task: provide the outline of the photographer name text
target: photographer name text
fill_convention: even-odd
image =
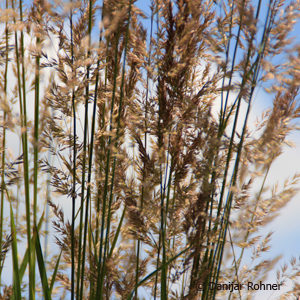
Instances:
[[[260,281],[257,283],[249,281],[250,282],[242,283],[231,282],[225,283],[219,283],[217,284],[213,282],[210,282],[207,289],[212,290],[229,291],[231,292],[241,290],[245,290],[252,291],[250,290],[257,291],[271,291],[280,290],[281,284],[277,283],[262,283],[264,282]],[[198,284],[198,290],[203,290],[204,288],[202,284]]]

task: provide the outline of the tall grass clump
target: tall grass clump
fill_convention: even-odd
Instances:
[[[295,130],[300,111],[298,100],[300,77],[300,43],[292,37],[299,18],[300,1],[268,0],[207,1],[197,0],[162,0],[138,2],[133,0],[27,1],[6,0],[1,3],[0,80],[1,126],[0,283],[0,299],[249,299],[256,294],[248,290],[222,291],[210,287],[222,283],[264,282],[277,265],[279,257],[267,258],[263,255],[270,249],[271,234],[263,230],[296,194],[299,175],[295,175],[281,186],[267,187],[267,180],[274,162],[289,144],[287,137]],[[298,296],[299,263],[293,258],[277,274],[278,283],[296,283],[281,297]],[[250,123],[254,102],[263,101],[266,96],[274,101],[256,124]]]

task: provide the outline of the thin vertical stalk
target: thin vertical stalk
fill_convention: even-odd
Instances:
[[[170,188],[172,172],[172,165],[170,169],[170,171],[169,168],[169,155],[170,139],[170,135],[169,138],[167,152],[167,160],[165,170],[164,179],[164,183],[162,183],[162,169],[160,166],[160,189],[161,197],[160,210],[161,218],[160,231],[162,251],[162,256],[161,283],[161,299],[166,299],[168,298],[167,293],[167,276],[166,253],[166,237],[167,211],[166,207],[165,206],[165,202],[167,202],[170,200],[166,199],[165,201],[166,195],[166,183],[168,175],[168,169],[169,171],[169,177],[168,186]],[[168,197],[169,195],[169,189],[168,191]]]
[[[225,114],[227,106],[228,95],[229,91],[227,91],[227,95],[223,115],[222,123],[219,127],[219,136],[224,132],[227,122],[235,105],[237,106],[236,109],[234,122],[230,140],[230,144],[228,148],[227,158],[226,163],[221,190],[217,212],[217,218],[220,216],[222,207],[223,200],[229,167],[230,162],[232,154],[233,139],[236,131],[237,121],[239,113],[240,105],[242,99],[239,94],[231,109],[226,119]],[[259,62],[257,58],[248,72],[244,76],[242,80],[241,86],[241,90],[243,89],[253,69],[255,75],[257,66],[258,68]],[[212,243],[212,248],[210,252],[209,264],[208,269],[214,269],[215,256],[217,250],[214,251],[215,243]],[[247,54],[246,62],[245,66],[249,66],[248,65],[250,61],[251,50],[249,47]],[[261,5],[261,0],[260,0],[258,4],[255,19],[257,21],[259,16]],[[207,299],[208,287],[206,284],[204,291],[202,295],[202,299]],[[214,227],[213,232],[216,232],[218,226],[220,222],[218,219]],[[224,243],[224,241],[218,240],[216,246],[218,250],[219,242]],[[250,44],[252,44],[254,37],[252,34]],[[207,260],[207,249],[205,256],[205,263]],[[269,17],[269,10],[267,14],[266,21]],[[244,123],[247,122],[247,113],[246,115]],[[251,79],[255,81],[253,85],[255,88],[256,81],[257,80]],[[254,88],[252,87],[251,93],[254,92]],[[234,53],[234,58],[236,54],[236,47]],[[211,281],[208,277],[207,282]],[[241,28],[241,22],[238,27]],[[266,24],[264,30],[266,32]],[[249,101],[251,103],[251,96]],[[225,210],[226,210],[227,205],[226,203]],[[261,53],[259,52],[258,58]],[[210,273],[209,277],[212,275]],[[264,34],[263,39],[264,41]]]
[[[97,245],[99,236],[99,222],[100,202],[100,197],[99,188],[97,189],[96,206],[96,222],[95,241],[95,245]],[[100,111],[100,116],[102,113],[102,118],[99,117],[99,121],[98,123],[99,129],[103,128],[105,121],[105,101],[102,105],[102,109]],[[98,57],[97,66],[97,72],[98,80],[96,77],[96,82],[98,85],[99,77],[100,57]],[[102,40],[103,29],[102,26],[99,35],[99,48],[100,48]],[[105,65],[105,73],[104,77],[105,87],[106,89],[107,79],[107,65]],[[103,21],[103,18],[105,3],[103,0],[102,6],[101,21]],[[97,251],[95,247],[95,265],[97,261]],[[101,142],[100,145],[103,146],[103,138],[101,138]],[[96,94],[98,88],[94,90]],[[107,52],[109,50],[106,50],[106,54]],[[94,95],[94,100],[95,98],[95,93]],[[104,61],[105,63],[105,59],[104,57]]]
[[[40,57],[38,54],[36,58],[36,62],[35,87],[35,102],[34,123],[34,146],[33,144],[34,152],[34,194],[33,192],[34,198],[34,206],[33,204],[34,210],[33,209],[34,214],[34,223],[36,226],[37,205],[37,193],[38,171],[38,155],[39,147],[38,143],[39,139],[39,90],[40,72],[39,67],[40,69]],[[36,42],[36,46],[39,47],[41,42],[39,38],[37,36]]]
[[[97,102],[98,89],[99,79],[100,57],[99,56],[97,63],[96,78],[94,97],[93,114],[92,118],[91,139],[91,143],[89,157],[88,182],[87,189],[87,201],[86,208],[87,210],[89,200],[91,195],[91,186],[92,168],[93,158],[94,144],[95,132],[96,122]],[[92,300],[94,296],[94,289],[91,289],[91,294],[90,296]],[[86,220],[88,216],[86,214]],[[86,229],[85,227],[85,231],[86,233]],[[100,47],[100,42],[99,45]]]
[[[92,125],[91,130],[91,134],[89,150],[88,174],[87,183],[86,207],[85,212],[86,213],[85,217],[84,238],[85,236],[86,237],[87,233],[88,215],[88,210],[91,194],[91,185],[92,169],[93,157],[94,145],[95,131],[96,123],[97,101],[98,91],[99,79],[100,57],[99,57],[97,61],[96,75],[95,82],[95,87],[93,99]],[[85,252],[85,248],[86,238],[85,238],[84,239],[84,245],[83,249]],[[90,291],[91,295],[89,296],[93,297],[94,291]],[[99,45],[100,47],[101,36],[100,34],[100,38]],[[83,263],[82,265],[82,271],[83,269]],[[91,13],[91,9],[90,7],[90,11]],[[84,258],[84,253],[83,256]]]
[[[252,86],[251,91],[249,97],[247,110],[243,127],[240,142],[238,147],[238,151],[236,155],[234,170],[230,186],[235,188],[239,168],[240,160],[245,135],[251,106],[253,96],[257,81],[258,76],[260,69],[260,62],[262,57],[264,53],[266,39],[267,39],[269,31],[271,24],[269,24],[268,29],[263,36],[262,45],[262,50],[258,54],[255,65],[255,69],[252,81]],[[221,241],[221,246],[218,255],[218,266],[216,270],[217,271],[214,279],[217,284],[218,281],[223,255],[226,237],[229,221],[233,197],[233,193],[231,190],[228,195],[224,212],[225,218],[225,226],[223,233],[221,232],[222,236]],[[214,290],[213,299],[215,299],[216,292]],[[272,22],[272,20],[269,21]],[[268,20],[268,15],[267,18]],[[219,247],[219,242],[218,245]]]
[[[24,35],[22,30],[21,33],[20,39],[21,43],[21,56],[22,78],[22,82],[23,104],[23,123],[24,121],[23,128],[24,142],[23,146],[24,158],[24,174],[25,188],[26,210],[27,236],[29,253],[29,299],[35,299],[35,261],[34,256],[35,258],[35,253],[32,248],[31,241],[31,223],[30,218],[31,220],[30,213],[30,194],[29,189],[30,185],[29,178],[29,168],[28,145],[27,122],[27,110],[26,89],[25,66],[24,57],[25,59],[24,39]],[[23,0],[20,0],[19,3],[20,17],[20,21],[23,22]]]
[[[51,176],[49,172],[47,175],[46,188],[46,202],[45,225],[45,231],[44,250],[44,255],[45,261],[47,261],[48,251],[48,245],[49,227],[49,207],[48,203],[50,199],[50,194],[51,190],[50,185],[51,178],[49,177]],[[50,151],[48,151],[48,161],[50,161],[51,157]]]
[[[237,34],[236,41],[234,49],[233,57],[232,61],[231,68],[228,85],[229,87],[227,91],[224,107],[223,113],[223,117],[222,124],[224,121],[225,115],[227,108],[227,104],[229,97],[231,84],[233,76],[234,70],[235,62],[237,55],[238,48],[240,37],[243,21],[243,16],[244,16],[241,12],[240,16],[238,28],[238,32]],[[246,0],[243,0],[242,5],[244,8],[245,1]],[[228,50],[229,52],[229,47]],[[222,125],[224,125],[223,123]],[[233,11],[233,8],[232,9]],[[232,22],[232,19],[231,20]]]
[[[75,93],[74,87],[72,89],[72,104],[73,126],[73,155],[72,178],[72,213],[71,236],[71,300],[75,300],[75,216],[76,194],[76,161],[77,153],[76,138],[77,134],[76,119]],[[72,73],[72,77],[74,76],[76,79],[76,70],[73,69],[74,63],[74,55],[73,32],[73,7],[70,10],[70,27],[71,49]],[[77,283],[79,286],[79,282],[77,279]],[[78,258],[80,260],[80,254]]]
[[[243,127],[240,141],[235,161],[235,164],[230,186],[235,186],[237,178],[239,167],[241,153],[249,115],[254,91],[256,86],[258,76],[260,69],[260,62],[264,54],[266,43],[272,24],[273,20],[272,13],[270,15],[271,7],[271,2],[270,2],[266,19],[265,26],[263,34],[261,43],[261,47],[257,56],[256,60],[254,64],[254,69],[252,81],[252,87],[249,96],[248,102],[248,106]],[[231,190],[228,194],[223,216],[221,223],[221,230],[214,257],[214,262],[216,256],[217,264],[217,268],[216,268],[213,276],[213,280],[217,283],[220,272],[225,242],[228,227],[231,208],[233,197],[233,193]],[[213,299],[215,299],[216,293],[214,290],[213,295]]]
[[[147,154],[147,135],[148,127],[147,123],[148,115],[148,108],[149,86],[149,70],[147,71],[146,88],[145,109],[145,122],[144,143],[144,147]],[[139,299],[138,298],[138,285],[137,285],[139,281],[139,263],[141,247],[141,242],[139,238],[137,243],[136,258],[136,283],[135,296],[135,300]],[[154,12],[153,14],[153,9],[152,7],[151,13],[150,34],[149,52],[148,63],[148,67],[150,67],[151,60],[152,46],[153,24]],[[144,183],[146,179],[145,176],[145,170],[146,166],[144,162],[144,169],[142,181],[141,197],[140,204],[140,208],[141,212],[143,210],[144,202]]]
[[[105,223],[106,205],[108,185],[109,170],[111,151],[110,147],[111,145],[111,136],[109,136],[108,141],[108,148],[106,160],[105,173],[105,178],[103,194],[102,205],[101,223],[100,236],[100,242],[98,259],[97,270],[98,268],[97,281],[96,299],[98,299],[102,293],[102,286],[100,289],[100,285],[102,280],[102,273],[103,271],[102,266],[103,262],[102,259],[103,251],[104,233]],[[111,105],[110,118],[110,126],[109,131],[112,132],[112,116],[114,104],[116,89],[117,66],[117,60],[119,40],[119,31],[116,36],[116,40],[114,60],[115,62],[114,70],[113,89]]]
[[[2,253],[2,245],[3,233],[4,201],[5,179],[5,165],[6,143],[6,126],[7,114],[6,110],[4,110],[3,115],[3,123],[2,140],[1,163],[1,192],[0,215],[0,253]],[[4,83],[4,101],[7,101],[7,82],[8,62],[9,44],[8,29],[8,25],[6,21],[5,32],[5,60]],[[0,264],[0,292],[1,290],[2,267]],[[8,0],[6,0],[6,9],[8,9]]]
[[[87,81],[85,93],[85,118],[84,131],[83,154],[82,178],[81,199],[81,206],[80,221],[80,225],[79,256],[81,256],[82,229],[83,215],[84,194],[85,188],[84,189],[85,184],[86,162],[87,145],[88,131],[88,116],[89,86],[90,68],[90,64],[87,67],[86,79]],[[82,299],[83,295],[83,287],[84,275],[85,267],[84,269],[85,261],[86,243],[87,237],[88,215],[89,199],[88,195],[86,200],[85,217],[84,226],[83,245],[82,252],[81,271],[79,268],[78,273],[80,273],[80,290],[79,299]],[[89,1],[89,5],[88,31],[89,44],[88,48],[87,57],[91,56],[90,55],[91,40],[92,20],[92,7],[93,1],[91,0]],[[87,183],[87,193],[90,193],[89,180]],[[95,118],[95,115],[92,116]],[[90,156],[90,160],[92,159]]]
[[[159,8],[159,0],[155,0],[156,8],[156,27],[157,33],[159,32],[160,19]],[[161,235],[159,235],[158,251],[157,256],[156,269],[158,269],[159,265],[160,250],[161,246]],[[158,281],[158,271],[155,276],[154,293],[154,300],[156,300],[157,287]],[[159,35],[157,34],[157,38],[156,42],[158,46],[159,43]]]
[[[227,67],[229,62],[229,55],[230,47],[232,36],[233,17],[234,13],[234,1],[232,0],[230,14],[229,34],[228,41],[226,47],[226,52],[225,56],[226,56],[225,64],[224,69],[225,67],[224,75],[222,80],[221,97],[221,102],[220,115],[219,124],[222,124],[224,120],[223,111],[224,99],[224,92],[225,80],[227,71]],[[224,110],[225,113],[226,109],[226,107]]]
[[[167,220],[169,211],[169,207],[171,188],[172,183],[173,167],[173,159],[171,158],[169,173],[169,175],[167,187],[166,201],[165,208],[165,212],[164,227],[165,233],[167,230]],[[168,295],[168,284],[169,280],[167,279],[168,271],[168,267],[166,264],[166,295]],[[168,244],[165,240],[165,245],[169,245],[169,241]],[[167,255],[166,255],[165,260],[166,262],[167,256]]]
[[[39,88],[40,78],[40,57],[39,52],[36,57],[35,68],[35,91],[34,126],[34,140],[33,144],[34,156],[34,175],[33,198],[33,223],[35,227],[37,224],[37,207],[38,185],[38,163],[39,141],[39,94],[40,86]],[[33,286],[35,279],[35,252],[32,253],[33,259],[32,257],[33,263],[33,273],[34,271],[33,280]],[[39,48],[41,42],[39,36],[36,39],[36,47]]]
[[[20,39],[21,43],[21,55],[19,54],[17,33],[15,30],[15,45],[17,69],[18,83],[19,100],[20,108],[21,132],[22,145],[23,151],[23,170],[25,194],[26,219],[27,244],[29,255],[28,254],[29,276],[29,299],[35,299],[35,294],[34,292],[35,288],[34,284],[35,278],[35,266],[32,255],[34,253],[32,248],[31,241],[31,228],[30,205],[29,178],[28,146],[27,127],[26,100],[26,96],[24,56],[24,36],[22,30]],[[20,0],[19,3],[20,18],[21,22],[23,21],[22,0]],[[12,7],[14,10],[14,0],[12,0]],[[22,73],[20,69],[21,64]],[[14,22],[16,23],[15,17]]]
[[[157,271],[160,267],[159,266],[159,261],[161,246],[161,235],[159,235],[158,247],[157,252],[156,267]],[[153,291],[154,296],[154,300],[156,300],[158,285],[158,271],[155,275],[154,292]]]
[[[109,239],[111,216],[111,209],[113,197],[113,191],[115,174],[116,160],[116,156],[114,156],[113,160],[110,191],[110,196],[109,198],[106,225],[106,232],[104,246],[102,267],[98,271],[99,280],[98,283],[96,297],[102,299],[103,287],[104,278],[106,270],[106,256],[108,251],[109,245]],[[132,0],[129,0],[128,18],[125,37],[123,64],[121,80],[120,93],[119,107],[118,111],[116,133],[114,146],[117,147],[120,132],[121,116],[123,100],[124,95],[125,73],[126,62],[128,46],[129,33],[129,29],[131,17],[132,4]],[[114,90],[113,97],[116,89],[116,80],[114,81]],[[111,112],[111,130],[112,128],[112,110]],[[116,72],[117,70],[115,64],[115,79],[116,79]],[[116,52],[118,47],[118,41],[116,44]],[[116,61],[117,55],[115,58],[115,63],[116,65],[117,59]],[[106,198],[107,191],[104,195],[105,199]],[[102,208],[104,213],[105,213],[104,207]],[[107,181],[109,180],[106,173]],[[111,107],[113,110],[113,102]],[[98,259],[101,259],[100,254]],[[101,232],[103,232],[102,227],[101,228]],[[99,250],[102,252],[102,249]]]
[[[10,209],[10,223],[11,227],[12,243],[12,255],[13,275],[13,300],[17,300],[21,299],[21,280],[19,274],[18,258],[17,239],[17,234],[14,220],[14,216],[13,212],[12,203],[8,193],[7,189],[5,188],[8,201],[9,201]]]
[[[233,192],[231,191],[230,190],[228,199],[225,208],[224,212],[225,218],[225,226],[224,233],[221,233],[222,237],[218,239],[217,249],[219,250],[217,256],[217,261],[218,265],[216,271],[216,275],[215,273],[213,278],[217,284],[218,280],[222,261],[224,247],[229,221],[231,208],[233,197]],[[244,124],[241,139],[236,157],[236,163],[235,161],[234,171],[232,179],[231,187],[234,187],[236,183],[240,160],[241,152],[243,144],[247,123],[251,105],[251,99],[250,99],[247,110]],[[216,291],[213,291],[213,298],[211,299],[215,299],[216,293]],[[221,242],[221,247],[219,247],[219,246]]]

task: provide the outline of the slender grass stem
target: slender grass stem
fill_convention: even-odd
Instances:
[[[75,91],[73,86],[72,93],[72,102],[73,124],[73,164],[72,175],[73,179],[72,186],[72,212],[71,245],[71,300],[75,300],[75,218],[76,194],[76,167],[77,147],[76,143],[77,137],[76,114],[75,95]],[[70,26],[71,48],[71,54],[72,68],[73,68],[72,72],[72,76],[77,77],[74,68],[73,69],[74,63],[74,55],[73,32],[73,11],[71,8],[70,13]],[[77,279],[77,284],[79,287],[79,282]],[[79,254],[78,260],[80,260],[80,256]]]
[[[6,194],[9,201],[10,209],[10,220],[12,239],[12,254],[13,274],[13,299],[21,299],[21,283],[19,273],[18,258],[17,237],[17,233],[15,225],[12,203],[8,193],[6,189]]]
[[[89,88],[90,68],[90,64],[87,67],[87,73],[86,77],[87,79],[87,83],[85,93],[85,118],[84,131],[83,154],[83,162],[82,179],[81,198],[82,210],[80,216],[80,238],[82,233],[83,209],[84,197],[84,193],[86,166],[86,154],[88,150],[87,148],[88,126],[88,116],[89,94]],[[88,216],[90,185],[90,176],[87,182],[87,193],[85,213],[84,230],[83,241],[81,267],[80,293],[79,299],[82,299],[83,295],[83,286],[85,267],[84,269],[85,262],[86,242],[87,236]],[[93,1],[91,0],[89,1],[88,20],[88,36],[89,42],[88,51],[87,55],[90,56],[91,39],[92,21],[92,9]],[[91,152],[89,160],[90,160],[90,167],[91,165],[92,157],[93,145],[91,145]],[[95,110],[94,110],[93,117],[95,123]],[[94,104],[94,109],[96,108],[96,104]],[[80,240],[80,248],[81,246],[81,238]],[[81,255],[81,250],[78,255]],[[92,132],[92,137],[94,135]]]
[[[111,151],[110,147],[111,145],[111,136],[109,136],[108,143],[108,150],[106,159],[105,174],[105,178],[103,194],[102,207],[101,227],[100,232],[100,242],[98,260],[98,264],[97,269],[98,267],[97,281],[98,283],[96,293],[96,299],[98,299],[102,293],[102,286],[100,289],[100,284],[102,284],[102,277],[103,269],[102,264],[103,266],[104,257],[102,260],[103,251],[104,233],[105,223],[106,205],[107,205],[106,201],[108,188],[109,170]],[[114,61],[115,62],[114,69],[114,76],[113,89],[111,105],[110,122],[110,133],[112,130],[112,116],[114,104],[116,88],[117,66],[117,60],[119,40],[119,33],[117,33],[116,38],[115,50]]]
[[[15,48],[17,69],[18,85],[19,99],[20,109],[21,131],[22,140],[23,156],[23,165],[24,181],[25,195],[26,217],[27,239],[28,250],[30,254],[28,259],[29,271],[29,299],[35,299],[34,290],[35,265],[33,261],[34,256],[34,252],[31,246],[31,228],[30,205],[29,178],[28,146],[27,127],[26,99],[25,73],[24,58],[25,51],[24,50],[24,38],[22,30],[21,33],[20,39],[21,45],[21,54],[19,53],[17,32],[15,30]],[[22,0],[20,0],[19,4],[20,16],[20,20],[23,21],[23,13],[22,8],[23,4]],[[12,7],[14,10],[14,0],[12,0]],[[21,65],[22,72],[21,73],[20,66]],[[16,22],[15,17],[13,22]]]
[[[5,109],[3,112],[3,123],[2,140],[1,163],[1,191],[0,214],[0,253],[2,253],[3,228],[4,208],[4,202],[5,180],[5,163],[6,157],[5,159],[6,153],[6,131],[7,113]],[[9,37],[8,24],[6,21],[5,28],[5,60],[4,83],[4,101],[7,101],[7,85],[8,83],[7,78],[8,68],[9,60],[8,62],[9,48]],[[0,293],[1,291],[1,282],[3,266],[1,262],[0,267]],[[6,2],[6,9],[8,9],[8,0]]]
[[[85,219],[84,236],[86,236],[87,232],[88,215],[88,211],[89,203],[91,195],[91,184],[92,170],[93,156],[94,146],[95,132],[96,122],[97,102],[98,90],[99,78],[100,58],[98,58],[97,63],[95,86],[93,104],[92,119],[91,136],[90,141],[89,156],[88,171],[87,188],[86,203],[86,207],[85,211],[86,211]],[[91,18],[91,1],[90,3],[90,20]],[[93,290],[92,292],[92,297],[93,295]],[[91,24],[88,25],[91,26]],[[85,238],[84,241],[85,243]]]
[[[148,116],[148,108],[149,86],[149,71],[147,71],[146,87],[145,108],[145,122],[144,143],[144,147],[147,154],[147,136],[148,126],[147,122]],[[139,239],[137,242],[136,267],[136,281],[135,300],[139,299],[138,298],[138,286],[137,286],[139,279],[139,265],[140,253],[142,245],[141,241]],[[154,8],[152,6],[151,13],[150,34],[149,54],[148,61],[148,67],[150,67],[152,50],[152,43],[153,27],[154,11],[153,13]],[[141,197],[140,204],[140,208],[141,212],[143,210],[144,202],[144,184],[146,180],[146,175],[145,171],[146,165],[144,162],[144,168],[142,182]]]
[[[132,0],[129,0],[128,17],[126,28],[125,39],[124,51],[123,64],[121,80],[119,106],[117,120],[116,133],[114,146],[117,148],[120,133],[121,121],[121,116],[123,105],[122,107],[124,95],[125,73],[126,62],[127,56],[128,46],[129,34],[129,30],[131,18],[132,4]],[[104,242],[103,260],[101,274],[99,296],[102,297],[102,292],[105,273],[106,267],[106,258],[109,247],[109,236],[110,232],[111,214],[111,209],[113,198],[113,192],[115,175],[116,163],[116,156],[114,156],[113,160],[111,180],[110,189],[110,196],[108,204],[108,209],[107,214],[105,244]],[[116,72],[115,75],[116,77]]]

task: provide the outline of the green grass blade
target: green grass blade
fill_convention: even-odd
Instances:
[[[61,259],[62,251],[61,251],[59,255],[58,259],[56,263],[55,268],[53,272],[52,278],[51,279],[50,286],[49,291],[50,289],[50,293],[51,295],[54,286],[56,277],[58,270],[60,259]]]
[[[14,216],[12,206],[10,201],[10,214],[11,228],[12,238],[13,236],[12,243],[12,251],[13,271],[13,285],[14,295],[14,299],[21,299],[21,283],[19,274],[18,269],[18,258],[17,241],[17,237],[15,225],[14,220]],[[7,195],[9,194],[6,191]]]
[[[19,274],[21,281],[23,277],[27,266],[29,257],[28,256],[28,248],[27,248],[23,258],[22,262],[20,266],[19,273]],[[44,217],[44,213],[43,213],[40,219],[37,228],[39,233],[41,227],[43,223]],[[33,236],[31,240],[32,245],[33,244],[35,243],[34,236]]]
[[[123,221],[125,215],[126,207],[124,207],[121,218],[118,225],[114,238],[114,239],[111,246],[108,256],[108,260],[111,257],[117,241],[119,236]]]
[[[34,226],[35,246],[36,252],[36,256],[39,268],[40,276],[42,285],[43,293],[45,300],[51,300],[51,296],[50,291],[48,284],[48,281],[46,272],[45,263],[43,257],[40,241],[38,233],[38,230],[36,226]]]

